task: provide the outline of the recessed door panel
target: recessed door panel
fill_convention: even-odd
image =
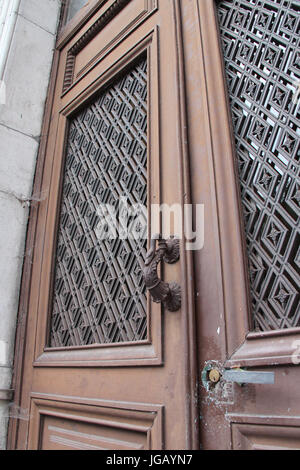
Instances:
[[[29,445],[31,449],[37,447],[42,450],[149,450],[154,447],[158,449],[162,447],[163,408],[147,404],[118,402],[95,400],[86,401],[74,398],[66,401],[66,397],[62,397],[47,395],[42,396],[35,394],[31,407],[34,420],[34,427]]]
[[[70,120],[66,147],[61,208],[54,270],[55,274],[50,333],[50,347],[60,347],[140,341],[147,339],[147,302],[142,273],[147,247],[147,112],[148,108],[147,99],[148,76],[147,71],[147,57],[143,56],[106,88],[98,92],[92,101]],[[120,228],[125,233],[119,234]]]
[[[233,450],[300,450],[300,431],[299,427],[277,426],[267,426],[259,425],[261,426],[246,424],[232,424],[233,440]]]

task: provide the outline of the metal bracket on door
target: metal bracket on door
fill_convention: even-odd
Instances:
[[[260,371],[251,371],[240,369],[226,369],[223,374],[223,379],[228,382],[235,382],[243,385],[248,383],[259,384],[274,384],[275,380],[275,376],[274,372],[268,371],[270,372]]]
[[[275,373],[270,371],[267,372],[263,371],[250,371],[238,368],[227,369],[213,365],[208,363],[204,368],[202,372],[202,383],[207,390],[211,390],[217,383],[221,381],[230,382],[234,382],[242,386],[243,385],[251,383],[254,384],[275,384]]]

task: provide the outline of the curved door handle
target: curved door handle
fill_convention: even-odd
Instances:
[[[166,283],[159,278],[157,271],[158,265],[162,260],[170,264],[172,264],[178,261],[180,257],[180,251],[179,240],[171,237],[169,240],[165,240],[159,235],[154,235],[151,240],[150,248],[146,256],[145,267],[143,271],[144,281],[153,301],[157,303],[163,303],[167,310],[174,312],[180,309],[181,305],[181,288],[176,282]],[[158,247],[156,250],[156,242],[158,239]]]

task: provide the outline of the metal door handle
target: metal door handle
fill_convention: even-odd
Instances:
[[[176,282],[166,283],[159,278],[157,271],[158,265],[162,260],[169,264],[172,264],[176,262],[180,259],[180,251],[179,240],[175,238],[171,238],[165,241],[160,234],[152,236],[149,250],[146,255],[145,266],[143,271],[144,281],[147,288],[154,302],[163,304],[167,310],[174,312],[180,309],[181,305],[181,288]],[[158,247],[156,250],[156,242],[158,239]]]
[[[202,373],[202,383],[207,390],[209,390],[221,381],[238,383],[240,385],[251,383],[256,384],[275,384],[275,373],[271,371],[251,371],[240,369],[241,368],[226,369],[219,365],[219,367],[214,360],[209,363],[204,367]]]
[[[223,374],[224,380],[228,382],[236,382],[242,384],[250,383],[259,384],[274,384],[275,376],[274,372],[268,371],[270,372],[260,371],[249,371],[238,369],[226,369]]]

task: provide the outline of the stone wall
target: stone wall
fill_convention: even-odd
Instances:
[[[60,0],[0,0],[0,16],[1,20],[0,31],[0,99],[0,449],[4,449],[6,445],[7,422],[10,411],[9,396],[6,392],[11,386],[16,319],[18,308],[20,283],[22,270],[30,200],[32,196],[32,188],[44,109],[53,55],[60,8]]]

